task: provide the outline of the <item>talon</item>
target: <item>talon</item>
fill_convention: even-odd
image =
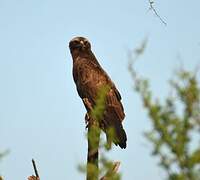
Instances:
[[[84,98],[82,99],[85,106],[87,110],[87,111],[91,111],[92,110],[92,106],[90,102],[87,98]]]

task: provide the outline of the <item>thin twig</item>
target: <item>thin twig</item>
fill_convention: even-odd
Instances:
[[[149,5],[150,5],[149,9],[153,11],[156,16],[157,16],[164,25],[168,25],[167,24],[161,17],[157,12],[153,5],[154,3],[155,2],[151,0],[147,0],[149,1]]]
[[[137,72],[136,71],[133,67],[133,66],[135,63],[144,52],[146,48],[148,40],[146,37],[142,42],[140,46],[131,51],[128,51],[128,61],[129,59],[128,65],[128,69],[131,75],[133,80],[136,82],[137,82],[139,77],[138,76]]]

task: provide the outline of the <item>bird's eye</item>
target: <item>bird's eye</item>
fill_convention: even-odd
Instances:
[[[74,44],[79,44],[79,41],[78,40],[74,40]]]
[[[87,40],[85,41],[84,42],[85,46],[89,46],[89,42]]]

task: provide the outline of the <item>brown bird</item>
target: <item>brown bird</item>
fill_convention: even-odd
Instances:
[[[121,96],[119,92],[114,84],[98,62],[93,53],[91,49],[91,44],[86,38],[82,37],[75,37],[69,42],[69,46],[73,61],[73,76],[77,89],[79,95],[83,101],[87,111],[87,114],[90,114],[91,109],[95,107],[95,101],[97,98],[98,91],[103,87],[108,86],[111,88],[106,93],[105,104],[105,108],[100,123],[100,127],[103,129],[107,136],[107,139],[109,139],[109,134],[107,130],[111,127],[114,131],[115,137],[111,140],[122,148],[126,148],[127,137],[122,125],[122,122],[125,117],[124,110],[121,101]]]

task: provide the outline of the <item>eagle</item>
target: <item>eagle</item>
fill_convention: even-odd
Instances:
[[[124,110],[123,106],[121,102],[121,96],[115,85],[99,63],[96,58],[91,49],[91,44],[87,38],[81,37],[74,37],[69,43],[69,47],[70,51],[73,61],[73,78],[76,85],[77,91],[84,104],[87,111],[86,117],[96,105],[96,100],[100,89],[108,85],[109,89],[105,95],[105,106],[104,111],[102,117],[100,121],[100,126],[102,130],[106,133],[107,139],[109,139],[108,129],[112,128],[114,131],[114,138],[111,138],[115,145],[119,145],[122,149],[126,149],[126,145],[127,137],[125,131],[122,125],[122,121],[124,120],[125,116]]]

